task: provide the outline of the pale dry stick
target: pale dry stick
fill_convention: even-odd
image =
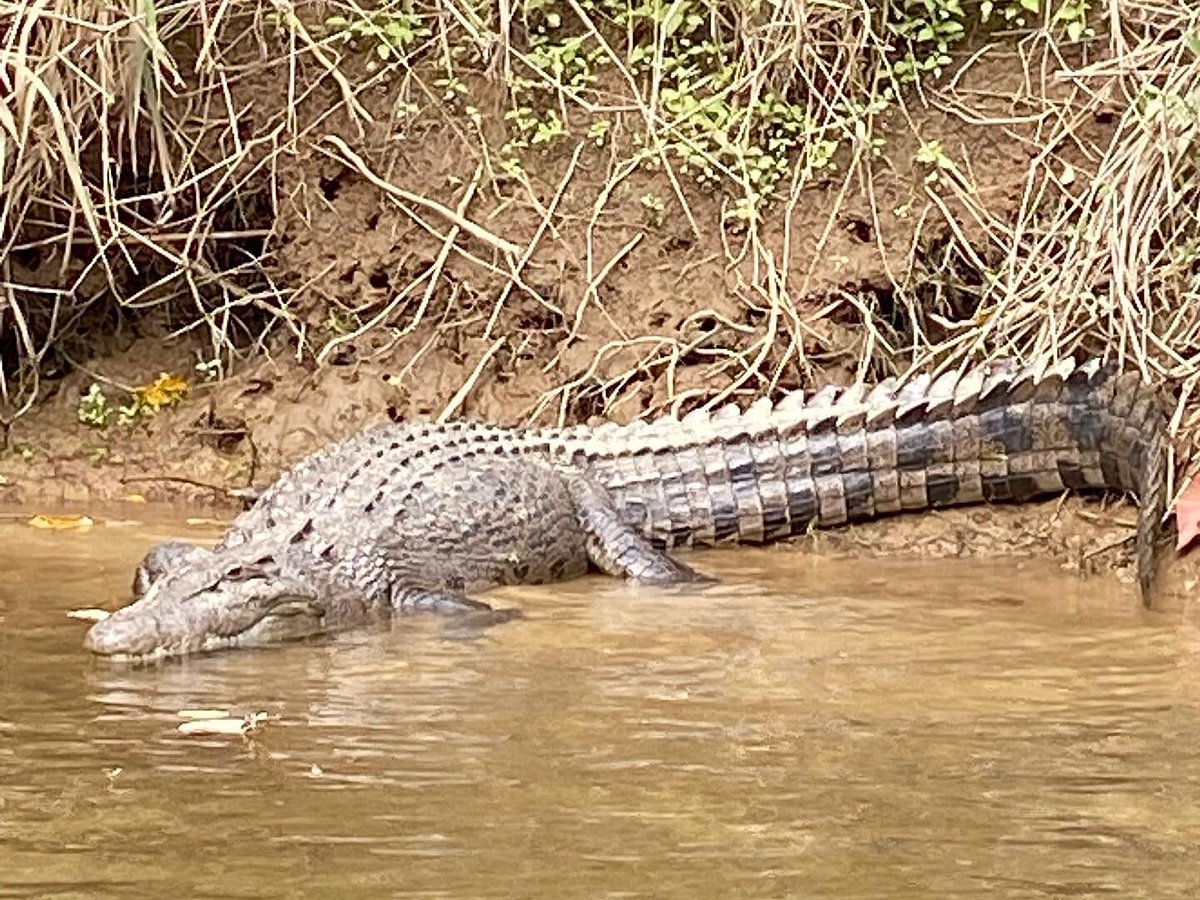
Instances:
[[[264,348],[266,339],[276,322],[282,322],[296,338],[295,359],[300,362],[307,346],[305,326],[289,308],[289,301],[293,301],[333,268],[337,263],[330,263],[307,281],[292,289],[279,288],[268,271],[261,271],[255,259],[246,265],[254,266],[256,274],[268,283],[269,290],[247,290],[228,278],[236,275],[236,270],[214,271],[200,260],[194,260],[187,268],[187,281],[192,288],[192,298],[201,312],[199,321],[209,325],[210,336],[224,335],[224,330],[210,319],[220,313],[226,323],[235,306],[253,305],[270,314],[270,321],[254,339],[254,348]],[[200,301],[198,288],[216,284],[225,292],[234,296],[234,301],[227,301],[210,312]],[[214,353],[227,352],[237,356],[241,356],[231,342],[222,340],[213,344]],[[179,335],[190,329],[186,326],[172,332],[172,336]]]
[[[481,19],[477,11],[469,4],[461,5],[447,1],[442,5],[459,24],[479,49],[481,58],[490,63],[487,57],[493,53],[497,44],[503,43],[507,45],[507,38],[511,13],[508,0],[500,0],[498,12],[500,21],[499,33],[492,33],[485,22]],[[504,75],[509,71],[505,67]]]
[[[1167,159],[1165,148],[1169,142],[1158,139],[1153,151],[1147,143],[1148,134],[1130,124],[1128,113],[1121,127],[1129,136],[1123,139],[1119,133],[1108,151],[1098,179],[1104,184],[1115,185],[1117,192],[1092,190],[1085,196],[1083,228],[1071,227],[1066,232],[1074,237],[1067,256],[1076,263],[1064,266],[1056,261],[1054,277],[1058,284],[1086,284],[1108,272],[1116,295],[1115,304],[1107,307],[1107,332],[1118,340],[1118,354],[1129,346],[1143,371],[1157,366],[1143,343],[1151,319],[1154,303],[1144,273],[1154,272],[1163,256],[1153,251],[1149,242],[1160,230],[1160,222],[1177,203],[1170,174],[1155,175],[1141,165],[1142,159]],[[1074,224],[1060,220],[1059,228]],[[1149,194],[1142,185],[1149,185]]]
[[[436,419],[436,424],[442,424],[449,420],[460,408],[474,387],[487,365],[494,356],[507,341],[507,337],[497,337],[483,354],[470,375],[464,383],[450,400]]]
[[[415,290],[430,277],[433,269],[427,269],[402,288],[385,307],[354,331],[331,339],[322,347],[317,356],[317,364],[322,364],[337,347],[356,340],[388,320],[410,297]],[[427,291],[424,296],[426,300],[419,306],[410,322],[395,337],[396,341],[412,332],[422,321],[427,310],[427,299],[432,295]]]
[[[803,350],[803,335],[806,327],[792,299],[787,293],[777,271],[771,270],[768,274],[768,281],[775,283],[770,294],[781,299],[775,301],[782,307],[791,324],[785,330],[789,340],[775,364],[774,369],[766,383],[765,392],[769,394],[774,392],[779,386],[784,376],[788,364],[795,356],[798,367],[803,367],[807,360]]]
[[[134,51],[133,72],[130,88],[133,96],[128,108],[130,140],[136,135],[139,113],[142,108],[141,93],[144,87],[148,89],[149,95],[145,104],[150,121],[150,133],[156,150],[157,170],[164,183],[163,194],[171,196],[177,176],[172,155],[169,151],[162,115],[163,91],[169,91],[172,86],[167,76],[173,76],[174,87],[183,87],[184,83],[171,56],[159,39],[158,12],[154,3],[145,3],[142,7],[143,15],[130,20],[131,31],[140,38],[138,48]],[[145,79],[143,67],[148,57],[153,77]],[[131,159],[136,172],[138,155],[135,147],[131,147]]]
[[[1005,310],[1011,304],[1017,302],[1017,296],[1011,289],[996,301],[995,305],[984,321],[974,323],[973,336],[964,343],[959,341],[959,346],[969,354],[976,355],[985,345],[985,341],[989,333],[994,332],[1007,339],[1011,336],[1013,325],[1005,319]],[[991,223],[980,218],[980,226],[1004,249],[1006,243],[1011,248],[1013,244],[998,237],[995,227],[990,227]],[[973,248],[967,242],[963,234],[956,230],[957,244],[961,252],[973,254]],[[938,205],[947,221],[953,222],[944,206]],[[986,208],[979,207],[977,211],[982,215],[986,215]],[[977,258],[972,261],[975,266],[980,266],[981,262]],[[942,351],[949,351],[951,347],[943,346]],[[1009,254],[1010,260],[1013,255],[1010,249]],[[964,337],[969,336],[964,332]]]
[[[439,282],[451,249],[455,244],[462,228],[454,223],[445,237],[435,261],[418,279],[426,281],[426,287],[413,319],[397,337],[403,337],[418,326],[429,306]],[[387,319],[375,315],[367,324],[351,333],[332,337],[317,354],[317,364],[322,365],[338,347],[358,339],[363,334]],[[477,166],[474,176],[467,184],[457,207],[453,214],[459,220],[465,221],[464,215],[478,188],[481,169]],[[396,305],[394,301],[384,311],[388,317]]]
[[[1148,340],[1155,345],[1162,355],[1169,358],[1174,364],[1168,368],[1161,369],[1163,375],[1172,380],[1179,380],[1185,373],[1195,369],[1200,370],[1200,353],[1197,353],[1197,344],[1200,337],[1200,322],[1195,315],[1194,306],[1199,300],[1184,300],[1170,314],[1166,326],[1161,329],[1161,334],[1151,331],[1148,335]]]
[[[252,102],[245,103],[240,111],[235,108],[231,87],[225,73],[221,71],[216,74],[225,111],[225,121],[235,123],[242,120],[254,106]],[[233,142],[234,148],[233,158],[241,158],[244,153],[243,140],[238,127],[231,127],[228,131]],[[193,144],[193,148],[198,148],[200,143],[199,135]]]
[[[17,77],[14,81],[14,95],[22,96],[22,87],[26,86],[40,97],[47,113],[62,155],[62,163],[73,189],[76,202],[97,248],[106,244],[100,230],[98,213],[92,201],[89,189],[85,184],[79,162],[71,150],[73,143],[69,135],[65,120],[56,98],[43,79],[30,69],[16,71]],[[28,137],[28,120],[20,131],[24,139]],[[45,0],[39,0],[33,5],[40,7],[45,5]],[[110,283],[115,283],[115,274],[109,271]],[[27,109],[31,106],[27,101]]]
[[[804,273],[798,293],[801,297],[811,292],[813,278],[816,272],[817,267],[825,258],[825,250],[832,234],[836,228],[838,219],[848,196],[855,165],[847,166],[847,173],[834,199],[831,211],[816,242],[810,263]],[[855,155],[855,160],[859,159],[857,149]]]
[[[493,263],[474,254],[457,242],[451,249],[465,260],[485,271],[511,281],[538,303],[561,315],[562,311],[548,302],[510,268],[502,269]],[[387,198],[413,222],[441,244],[445,239],[445,235],[432,226],[397,197],[390,196]],[[512,257],[506,257],[510,262]]]
[[[860,182],[863,186],[871,217],[872,234],[878,258],[885,277],[896,293],[900,289],[901,281],[894,269],[885,244],[885,230],[881,219],[875,185],[874,167],[868,163],[861,166]],[[865,377],[867,368],[874,355],[874,345],[869,352],[865,349],[858,368],[858,378],[860,382]],[[801,363],[805,364],[802,346],[800,350]],[[864,324],[872,321],[873,317],[863,318]],[[914,334],[919,327],[914,321]],[[909,257],[911,270],[913,257]],[[870,336],[874,338],[873,328]],[[885,341],[884,346],[889,347]]]
[[[206,6],[202,4],[197,7],[197,14],[200,20],[200,29],[203,39],[200,47],[196,55],[195,72],[208,71],[219,71],[219,66],[213,55],[213,48],[216,42],[220,26],[231,5],[231,0],[221,0],[210,20]]]
[[[923,185],[927,199],[940,211],[946,224],[957,240],[960,249],[978,271],[982,272],[987,271],[988,267],[967,238],[956,216],[951,211],[944,200],[929,184]],[[970,197],[974,188],[969,184],[960,185],[953,179],[946,179],[943,183],[948,185],[955,194],[956,198],[972,216],[978,225],[986,227],[981,217],[975,217],[976,208]]]
[[[696,327],[701,322],[706,319],[711,319],[723,328],[743,334],[749,335],[755,332],[754,326],[732,320],[716,309],[710,307],[694,311],[686,316],[680,324],[679,330],[683,332]]]
[[[642,356],[640,360],[625,370],[605,380],[595,387],[592,392],[602,398],[604,403],[602,408],[605,415],[611,417],[623,404],[636,397],[639,387],[638,378],[642,375],[649,376],[651,381],[655,380],[654,369],[665,365],[665,373],[667,384],[668,402],[672,394],[674,383],[674,374],[681,356],[680,348],[677,341],[667,344],[667,352],[664,356],[662,345],[657,346]],[[634,418],[651,416],[656,406],[639,411]]]
[[[678,287],[694,270],[707,265],[721,258],[721,254],[714,252],[700,258],[687,261],[680,266],[673,281],[672,287]]]
[[[678,419],[682,418],[683,405],[691,400],[705,396],[705,391],[701,388],[692,388],[675,394],[670,406],[665,412],[673,419]]]
[[[1003,269],[1006,274],[1007,297],[1014,297],[1017,286],[1027,282],[1027,276],[1037,265],[1035,248],[1029,246],[1030,241],[1037,241],[1037,211],[1044,209],[1044,199],[1049,186],[1048,180],[1039,176],[1038,168],[1030,168],[1025,175],[1025,184],[1012,228],[1008,230],[1003,242],[1007,248]],[[1083,202],[1081,198],[1068,201],[1080,206]],[[1063,204],[1060,197],[1060,209]]]
[[[577,145],[552,197],[543,212],[538,225],[524,250],[514,263],[513,270],[514,277],[518,277],[532,258],[546,231],[552,227],[552,219],[573,177],[586,142],[580,141]],[[483,334],[485,340],[490,337],[497,324],[514,282],[510,280],[505,282],[495,302]],[[561,309],[553,308],[560,315],[564,314]]]
[[[637,378],[643,373],[653,380],[655,368],[665,364],[665,377],[667,384],[667,397],[656,404],[650,404],[644,409],[635,411],[635,418],[650,418],[670,403],[673,397],[674,373],[679,361],[679,349],[673,346],[669,355],[665,358],[660,355],[653,358],[647,357],[624,373],[608,381],[599,391],[604,400],[603,414],[608,417],[619,416],[619,410],[626,403],[639,399],[640,387]]]
[[[542,372],[549,372],[561,359],[562,352],[576,340],[590,299],[594,299],[595,304],[621,339],[629,339],[623,329],[609,314],[599,298],[599,289],[614,267],[622,261],[645,237],[645,233],[640,231],[615,252],[596,275],[591,279],[583,292],[576,310],[571,330],[563,342],[563,349],[543,367]]]
[[[202,295],[192,263],[183,272],[183,280],[189,289],[194,303],[199,312],[199,316],[176,331],[181,334],[202,326],[207,326],[210,338],[220,346],[233,349],[234,345],[228,334],[232,308],[252,305],[253,299],[230,290],[228,283],[217,281],[227,298],[217,309],[211,310],[206,309],[200,299]],[[227,299],[230,293],[234,294],[234,299]]]
[[[1118,328],[1122,354],[1129,346],[1145,378],[1149,376],[1149,368],[1144,337],[1150,326],[1150,316],[1137,308],[1137,296],[1141,280],[1136,273],[1142,269],[1155,270],[1148,260],[1140,259],[1149,248],[1145,246],[1157,230],[1151,224],[1144,222],[1144,217],[1122,216],[1115,212],[1113,225],[1121,229],[1121,243],[1110,246],[1108,257],[1112,277],[1110,284],[1116,305],[1110,312],[1110,329],[1116,327],[1115,316],[1119,311],[1122,323],[1127,327]],[[1138,187],[1130,181],[1125,184],[1125,209],[1129,209],[1130,195]],[[1127,251],[1132,251],[1133,260],[1126,258]],[[1137,253],[1140,244],[1144,253]],[[1135,232],[1141,232],[1140,238]]]
[[[754,255],[754,281],[756,285],[765,279],[767,286],[767,301],[777,311],[781,310],[791,326],[785,329],[789,337],[788,343],[775,366],[775,370],[767,380],[767,392],[773,391],[777,386],[789,361],[797,352],[797,347],[802,341],[798,339],[804,327],[800,315],[787,291],[786,280],[777,264],[775,255],[763,242],[759,223],[755,221],[750,228],[750,237]],[[766,270],[761,275],[759,271],[761,265]]]
[[[572,392],[596,376],[600,366],[609,354],[637,345],[650,343],[656,345],[679,343],[677,339],[669,336],[645,335],[626,340],[615,340],[607,342],[596,351],[587,370],[575,378],[565,383],[542,393],[531,408],[522,413],[522,420],[532,423],[538,419],[545,410],[557,400],[559,408],[556,423],[560,427],[566,423],[566,416]]]
[[[275,163],[281,151],[280,142],[284,127],[283,123],[279,123],[264,136],[243,144],[243,156],[236,160],[232,157],[226,157],[224,169],[201,200],[196,205],[196,212],[192,215],[193,232],[208,231],[220,215],[223,208],[238,203],[239,195],[247,185],[252,185],[262,171],[266,168],[272,181],[276,178]],[[246,168],[240,178],[234,179],[237,164],[243,159],[251,159],[253,153],[262,144],[273,148],[266,156]]]
[[[444,326],[439,326],[434,329],[433,333],[417,351],[413,353],[408,361],[394,380],[390,380],[389,383],[402,384],[415,369],[420,360],[442,340],[444,335]],[[394,340],[389,346],[394,346]]]
[[[16,332],[25,350],[25,356],[32,360],[32,365],[25,368],[32,380],[32,387],[26,393],[26,397],[10,418],[0,420],[7,433],[7,426],[27,412],[36,400],[40,389],[40,365],[41,359],[48,347],[36,348],[29,326],[15,292],[11,286],[6,289],[7,296],[6,309],[13,319]],[[3,400],[10,402],[7,376],[0,367],[0,373],[3,377],[0,384],[3,388]],[[11,270],[6,259],[3,264],[6,282],[11,284]]]
[[[734,394],[748,381],[760,372],[763,363],[774,345],[779,323],[779,304],[776,298],[768,296],[768,319],[765,333],[742,353],[737,354],[743,365],[743,372],[736,377],[714,397],[705,403],[705,408],[712,408]],[[745,357],[754,351],[756,343],[759,348],[756,355],[751,363],[745,364]]]
[[[654,135],[654,152],[670,182],[674,193],[694,235],[698,238],[702,237],[702,232],[693,215],[665,148],[657,137],[654,116],[643,100],[638,89],[637,82],[619,54],[615,52],[607,40],[576,0],[567,0],[568,4],[609,59],[625,81],[630,91],[630,95],[644,120],[648,136]]]
[[[740,249],[735,253],[730,244],[730,237],[729,230],[725,226],[727,222],[735,221],[729,213],[727,198],[723,197],[721,201],[718,230],[718,234],[726,264],[727,270],[737,271],[744,261],[750,249],[750,241],[748,233],[743,236]]]
[[[612,194],[621,183],[635,171],[640,163],[639,158],[635,157],[621,163],[613,173],[607,177],[603,186],[592,205],[592,210],[585,232],[585,272],[590,284],[594,280],[595,244],[595,231],[600,217]],[[569,337],[546,371],[552,367],[571,342]]]
[[[1130,207],[1130,191],[1135,187],[1129,178],[1118,175],[1116,180],[1125,195],[1122,199],[1111,193],[1107,196],[1098,195],[1093,191],[1090,196],[1100,201],[1088,205],[1082,227],[1072,233],[1071,250],[1077,260],[1082,252],[1087,268],[1110,272],[1109,284],[1126,323],[1132,323],[1138,318],[1130,303],[1129,288],[1136,279],[1131,277],[1131,270],[1125,263],[1125,251],[1136,243],[1131,231],[1134,222],[1124,211]],[[1121,342],[1119,353],[1124,356],[1124,343],[1129,336],[1127,329],[1117,326],[1110,313],[1110,335],[1115,329]],[[1064,272],[1057,277],[1055,288],[1070,292],[1073,286],[1065,284]],[[1145,372],[1145,354],[1135,345],[1133,349],[1140,368]],[[1091,284],[1093,279],[1076,271],[1074,285]],[[1062,269],[1070,272],[1070,266]]]
[[[337,64],[326,56],[319,43],[313,39],[294,11],[292,4],[286,0],[270,0],[271,5],[280,16],[287,29],[301,39],[310,53],[336,83],[341,93],[342,103],[348,111],[352,122],[362,137],[362,127],[360,119],[370,122],[374,121],[368,110],[359,103],[352,87],[340,70]]]
[[[100,383],[119,390],[131,396],[135,394],[137,390],[135,386],[108,376],[103,375],[80,362],[60,347],[57,351],[72,368],[81,372],[94,382]]]
[[[515,257],[521,251],[517,245],[494,234],[462,216],[439,202],[403,189],[377,176],[355,152],[338,135],[328,134],[323,140],[335,147],[341,156],[342,161],[358,171],[364,178],[389,195],[403,201],[432,211],[481,242],[504,254]]]
[[[863,301],[859,295],[853,292],[843,291],[836,300],[824,309],[814,313],[813,320],[829,314],[836,305],[847,303],[858,311],[863,328],[867,331],[868,339],[872,345],[878,344],[884,350],[886,362],[895,359],[901,350],[881,334],[876,322],[875,311]],[[865,377],[865,365],[875,357],[864,355],[863,365],[858,374],[858,379],[861,383]]]

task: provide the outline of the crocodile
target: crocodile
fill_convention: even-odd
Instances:
[[[783,397],[626,425],[509,428],[463,421],[444,424],[384,423],[316,451],[286,472],[245,510],[211,550],[173,541],[151,550],[137,569],[133,602],[90,627],[84,643],[94,653],[137,661],[307,637],[387,615],[426,610],[497,622],[518,612],[495,609],[471,595],[503,584],[559,582],[595,569],[645,584],[703,583],[705,578],[669,551],[728,543],[761,543],[882,515],[962,504],[1025,500],[1073,489],[1102,489],[1137,494],[1136,565],[1139,591],[1148,605],[1160,550],[1167,489],[1167,419],[1161,391],[1098,361],[1031,366],[999,362],[965,371]]]

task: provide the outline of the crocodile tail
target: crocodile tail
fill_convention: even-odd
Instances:
[[[1137,496],[1138,502],[1135,553],[1138,587],[1145,607],[1152,606],[1155,581],[1165,543],[1163,526],[1168,504],[1169,457],[1168,414],[1161,389],[1144,382],[1137,372],[1118,373],[1112,366],[1083,365],[1075,368],[1063,385],[1067,402],[1089,406],[1099,414],[1100,427],[1093,432],[1087,425],[1088,416],[1068,415],[1068,426],[1079,440],[1081,448],[1098,452],[1099,478],[1085,486],[1127,491]]]
[[[1152,605],[1154,584],[1166,541],[1163,526],[1168,504],[1169,456],[1169,440],[1167,432],[1167,418],[1158,395],[1147,397],[1150,409],[1146,418],[1137,491],[1139,506],[1136,540],[1136,561],[1138,582],[1143,603],[1148,608]]]

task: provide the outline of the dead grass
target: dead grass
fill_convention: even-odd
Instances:
[[[567,322],[559,353],[542,364],[557,380],[527,411],[529,417],[567,418],[585,399],[611,411],[642,378],[665,379],[667,395],[654,409],[720,401],[816,377],[813,346],[831,318],[856,324],[850,363],[858,375],[967,365],[997,354],[1030,359],[1098,352],[1181,391],[1175,422],[1189,454],[1200,419],[1191,400],[1200,379],[1200,196],[1196,190],[1200,104],[1200,13],[1179,0],[1159,5],[1113,1],[1093,14],[1113,27],[1087,47],[1061,42],[1050,22],[1021,38],[977,45],[956,75],[904,91],[889,82],[887,37],[871,7],[707,6],[709,33],[738,55],[690,113],[669,105],[658,69],[636,71],[629,48],[640,44],[664,53],[667,26],[651,22],[616,33],[576,0],[562,6],[605,77],[581,82],[532,58],[521,4],[404,6],[423,30],[385,60],[323,25],[331,13],[359,22],[371,18],[356,3],[144,3],[128,16],[94,0],[53,3],[0,1],[0,108],[0,350],[0,413],[7,425],[36,402],[43,362],[87,331],[88,314],[105,305],[139,316],[170,309],[177,331],[201,330],[223,372],[238,356],[266,350],[278,332],[287,333],[297,355],[323,363],[352,338],[385,322],[397,305],[417,299],[408,332],[430,315],[449,260],[464,260],[498,283],[481,334],[487,350],[442,414],[456,411],[504,341],[515,340],[504,312],[514,297],[528,298]],[[442,246],[435,265],[395,291],[393,301],[342,334],[319,336],[295,308],[310,285],[287,280],[274,263],[276,219],[282,204],[280,167],[300,151],[319,154],[357,173]],[[747,316],[737,321],[717,310],[695,310],[674,333],[629,330],[605,309],[603,285],[641,239],[637,234],[606,253],[598,236],[625,181],[649,168],[661,174],[681,221],[694,233],[715,231]],[[876,139],[882,115],[911,123],[914,140],[926,149],[913,251],[900,269],[890,266],[890,311],[872,296],[843,291],[812,302],[813,276],[851,200],[865,200],[878,243],[885,203],[874,191],[881,169],[915,167]],[[542,191],[453,84],[460,75],[510,86],[539,78],[545,121],[562,123],[568,164],[550,192]],[[607,180],[592,198],[582,261],[586,288],[564,309],[529,283],[530,262],[559,239],[560,202],[577,184],[581,156],[594,151],[589,126],[609,122]],[[453,204],[396,183],[376,134],[414,116],[409,107],[454,121],[468,171]],[[920,111],[1001,127],[1028,146],[1030,159],[1017,214],[980,191],[971,147],[937,147]],[[745,134],[761,126],[753,111],[767,95],[788,99],[806,128],[787,148],[787,168],[765,188],[756,156],[704,141],[696,123],[720,107]],[[812,250],[801,256],[790,224],[818,181],[835,200]],[[1019,89],[999,100],[970,87],[971,68],[994,54],[1009,54]],[[715,223],[695,210],[696,166],[709,168],[725,207]],[[532,209],[537,228],[518,229],[471,212],[483,201]],[[590,366],[571,368],[562,359],[588,328],[604,334]],[[705,386],[675,390],[676,369],[699,352],[706,355]],[[364,98],[383,89],[396,96],[391,121],[377,122]],[[727,339],[722,348],[690,328],[700,317],[716,322]],[[949,235],[935,261],[915,252],[933,231]],[[1082,126],[1105,116],[1115,125],[1103,141]],[[255,85],[276,84],[285,103],[266,104]],[[958,301],[944,303],[938,278],[957,285]]]

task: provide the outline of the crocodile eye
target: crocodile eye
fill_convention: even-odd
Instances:
[[[243,566],[239,565],[227,571],[224,576],[224,580],[232,582],[242,582],[250,580],[260,575],[261,571],[255,566]]]

